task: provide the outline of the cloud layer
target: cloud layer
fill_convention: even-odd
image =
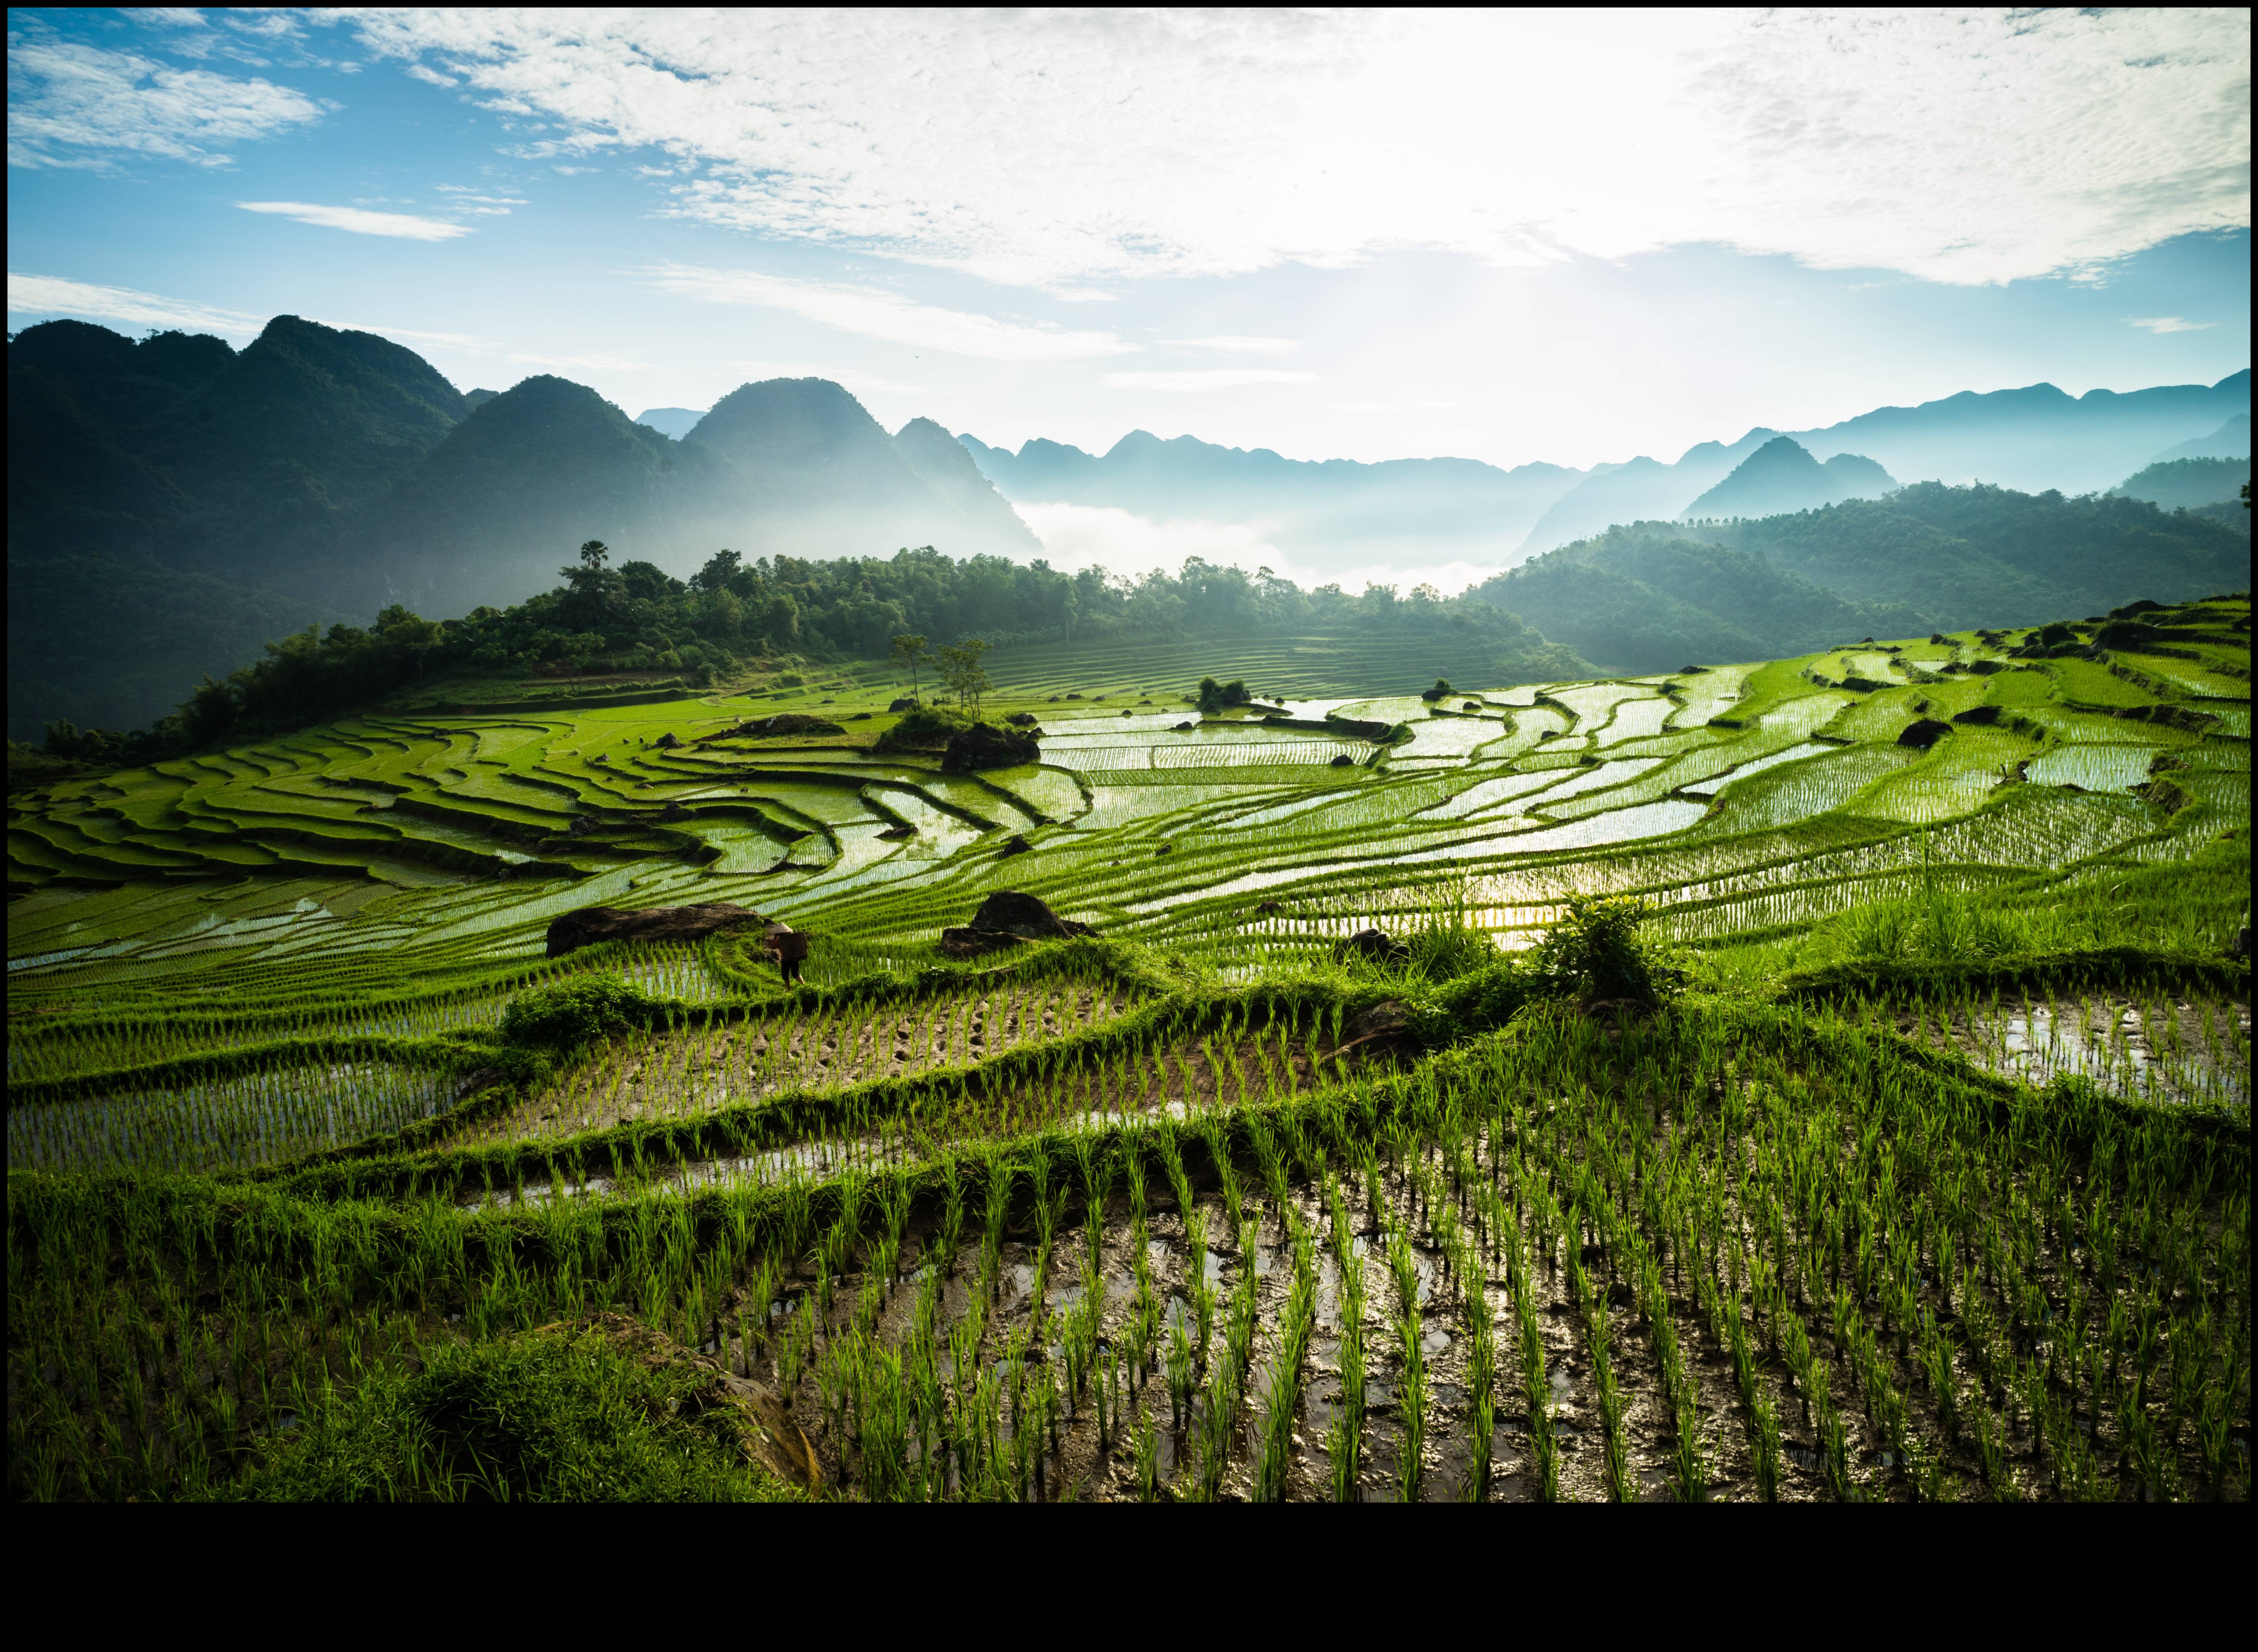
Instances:
[[[299,91],[258,78],[238,79],[202,69],[175,67],[138,54],[39,36],[18,37],[11,32],[9,47],[8,158],[11,166],[84,167],[109,165],[113,151],[182,161],[206,167],[224,167],[233,160],[224,146],[270,137],[321,118],[321,107]]]
[[[789,278],[756,272],[668,264],[644,270],[644,280],[660,290],[710,302],[780,308],[859,336],[919,348],[1001,361],[1030,362],[1068,360],[1125,353],[1136,349],[1109,332],[1069,330],[1012,323],[984,316],[921,304],[882,289]]]
[[[235,204],[247,211],[288,217],[302,223],[372,236],[425,241],[450,240],[472,232],[468,226],[410,215],[380,212],[354,208],[288,202],[239,202]]]
[[[1228,276],[1290,261],[1335,266],[1385,249],[1432,246],[1510,265],[1708,241],[1828,267],[1889,267],[1936,280],[1978,284],[2093,266],[2178,234],[2247,223],[2249,14],[2240,10],[2098,12],[1807,11],[1605,12],[698,12],[400,11],[352,14],[364,46],[452,80],[519,126],[528,152],[556,157],[657,146],[673,155],[672,210],[765,234],[848,245],[1056,291],[1126,276]]]

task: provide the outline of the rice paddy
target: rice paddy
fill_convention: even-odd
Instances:
[[[929,1501],[2230,1500],[2249,1492],[2248,755],[2246,599],[2213,599],[2176,617],[2205,657],[2027,658],[1976,635],[1601,684],[1485,684],[1479,659],[1401,659],[1350,641],[996,650],[988,712],[1038,720],[1040,762],[967,776],[885,743],[895,687],[872,668],[809,668],[805,684],[586,710],[386,709],[280,740],[10,798],[10,1487],[24,1501],[382,1495],[438,1500],[545,1494],[546,1479],[454,1421],[399,1422],[402,1397],[479,1361],[568,1386],[611,1346],[723,1399],[681,1402],[679,1447],[709,1495]],[[756,909],[811,937],[803,981],[785,982],[753,930],[546,956],[549,925],[571,910],[723,903]],[[1659,987],[1622,1002],[1556,973],[1594,898],[1622,903]],[[1093,935],[955,959],[939,937],[998,889],[1033,894]],[[1203,716],[1186,695],[1203,674],[1252,685],[1257,709]],[[780,708],[824,720],[799,736],[742,732]],[[1376,925],[1409,950],[1374,962],[1341,943]]]

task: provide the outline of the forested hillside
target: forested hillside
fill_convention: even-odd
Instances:
[[[2145,596],[2170,602],[2248,585],[2248,528],[2127,499],[2022,494],[2004,488],[1922,483],[1889,495],[1756,521],[1634,524],[1540,557],[1485,584],[1480,594],[1610,670],[1641,672],[1811,649],[1856,638],[2084,617]]]
[[[316,626],[269,641],[258,662],[202,684],[145,731],[66,726],[97,722],[98,709],[52,722],[43,734],[46,752],[65,760],[139,761],[332,718],[418,680],[466,674],[512,683],[600,674],[651,673],[650,680],[687,689],[754,666],[885,656],[894,637],[910,634],[940,647],[975,635],[988,642],[1101,642],[1130,636],[1242,642],[1251,635],[1354,635],[1363,640],[1446,638],[1457,657],[1477,660],[1485,680],[1505,684],[1589,675],[1590,663],[1523,625],[1514,614],[1471,596],[1443,600],[1424,588],[1405,599],[1380,586],[1352,598],[1332,585],[1314,592],[1192,559],[1175,578],[1157,572],[1133,585],[1091,569],[1074,577],[989,556],[956,561],[928,548],[878,558],[818,562],[784,557],[749,563],[722,551],[685,582],[640,559],[614,565],[607,547],[593,543],[561,572],[564,583],[506,610],[482,606],[463,620],[427,620],[401,605],[385,608],[373,627]],[[523,691],[500,686],[487,698]]]

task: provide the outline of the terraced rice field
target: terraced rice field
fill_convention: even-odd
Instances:
[[[988,712],[1039,720],[1040,762],[971,776],[882,745],[894,687],[864,666],[796,687],[581,710],[384,709],[274,741],[10,798],[10,1485],[20,1500],[389,1493],[429,1498],[591,1495],[562,1464],[430,1422],[413,1454],[389,1456],[430,1388],[631,1344],[657,1457],[706,1466],[692,1494],[933,1500],[2013,1500],[2247,1497],[2249,1348],[2248,967],[2226,957],[2248,883],[2247,601],[2219,598],[2179,617],[2205,628],[2203,660],[2024,656],[1968,635],[1605,684],[1485,684],[1481,663],[1319,638],[1261,645],[999,649]],[[1541,995],[1491,1014],[1452,984],[1508,981],[1594,896],[1632,899],[1683,989],[1637,1012]],[[581,906],[751,906],[813,936],[805,984],[784,983],[751,932],[544,955],[551,920]],[[998,889],[1033,893],[1093,937],[952,962],[936,942]],[[1417,943],[1409,966],[1344,961],[1337,944],[1372,924]],[[1204,718],[1184,697],[1202,674],[1246,679],[1261,705]],[[771,737],[740,727],[786,710],[836,727]]]

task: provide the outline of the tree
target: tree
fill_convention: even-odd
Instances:
[[[704,604],[705,627],[709,635],[724,637],[735,637],[742,632],[744,620],[744,606],[736,595],[725,585],[711,592]]]
[[[610,555],[608,548],[602,541],[593,539],[583,543],[579,549],[579,557],[583,567],[592,572],[602,571]]]
[[[927,637],[919,635],[903,634],[891,637],[889,664],[897,671],[906,670],[911,677],[912,698],[919,698],[919,665],[929,654],[929,645]]]
[[[732,549],[723,549],[709,559],[692,578],[691,585],[703,592],[715,592],[727,587],[742,565],[742,557]]]
[[[941,649],[939,655],[939,672],[945,685],[956,695],[961,708],[976,720],[979,717],[982,698],[994,686],[979,661],[991,646],[986,641],[976,637],[967,639],[961,644]]]

